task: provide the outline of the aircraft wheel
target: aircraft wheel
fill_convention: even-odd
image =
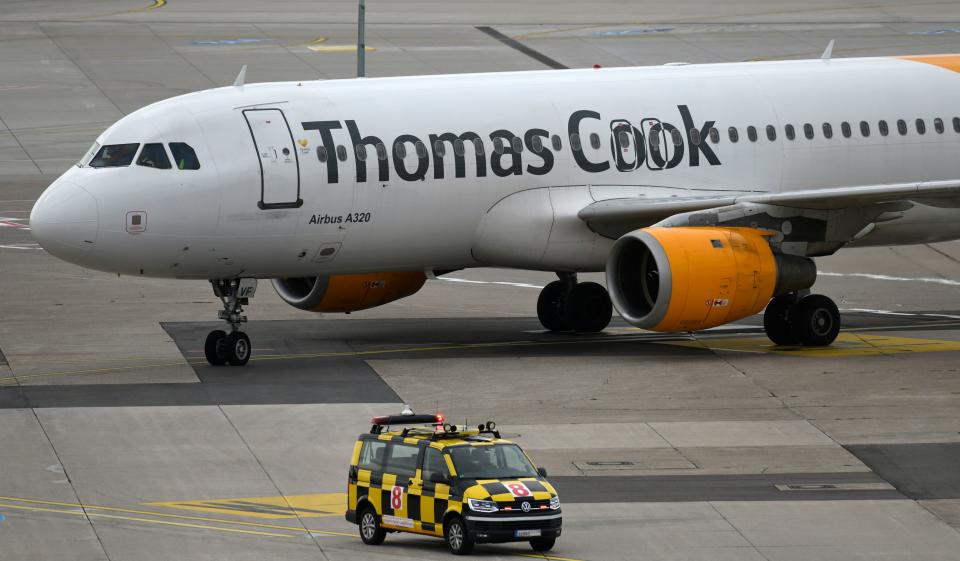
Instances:
[[[792,292],[778,296],[770,300],[764,312],[763,323],[765,332],[770,340],[777,345],[787,346],[798,344],[798,340],[793,333],[790,322],[790,311],[797,301],[796,295]]]
[[[244,332],[236,331],[227,336],[226,341],[226,347],[227,361],[234,366],[241,366],[247,364],[251,355],[251,343],[249,338]]]
[[[834,342],[839,333],[841,325],[841,316],[835,303],[829,298],[823,295],[812,294],[803,298],[793,306],[790,312],[791,327],[793,336],[802,344],[806,346],[827,346]]]
[[[221,366],[227,363],[228,358],[227,355],[226,344],[227,334],[221,330],[214,330],[209,333],[206,339],[204,351],[209,364],[216,366]]]
[[[543,288],[538,298],[537,307],[538,318],[543,326],[550,331],[568,331],[573,328],[566,316],[565,310],[568,293],[565,283],[558,281],[553,281]]]
[[[612,303],[606,289],[598,283],[590,282],[583,282],[575,285],[567,300],[566,312],[568,316],[568,322],[576,332],[583,332],[590,333],[599,332],[606,328],[612,318]]]

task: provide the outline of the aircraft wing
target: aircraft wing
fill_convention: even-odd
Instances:
[[[782,207],[801,210],[832,211],[864,207],[884,203],[914,201],[948,207],[960,207],[960,180],[938,181],[828,188],[777,193],[733,193],[728,195],[676,198],[620,198],[598,201],[583,208],[577,215],[593,230],[607,237],[617,237],[635,229],[646,227],[678,214],[721,208],[744,203]]]

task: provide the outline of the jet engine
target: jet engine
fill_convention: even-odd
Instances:
[[[425,283],[426,277],[423,272],[396,272],[308,277],[272,279],[272,283],[279,296],[287,303],[299,309],[316,312],[343,313],[371,308],[412,295],[418,291]]]
[[[810,258],[773,253],[767,238],[771,233],[749,228],[697,227],[651,227],[627,233],[614,244],[606,265],[607,282],[612,302],[625,320],[635,326],[656,331],[679,332],[700,330],[728,323],[761,312],[773,296],[811,287],[816,279],[816,267]]]

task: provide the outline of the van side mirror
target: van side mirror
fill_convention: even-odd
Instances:
[[[430,479],[429,479],[431,483],[440,484],[444,484],[448,485],[452,482],[449,477],[443,474],[437,473],[431,475]]]
[[[546,478],[547,476],[547,472],[546,468],[540,467],[536,470],[541,477]]]

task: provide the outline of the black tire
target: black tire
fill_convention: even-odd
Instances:
[[[789,293],[774,297],[768,304],[764,312],[763,323],[765,332],[769,339],[777,345],[786,346],[796,345],[800,342],[794,335],[790,323],[790,311],[797,301],[795,294]]]
[[[204,351],[209,364],[216,366],[221,366],[227,363],[226,341],[227,335],[223,330],[214,330],[209,333],[206,339]]]
[[[450,552],[456,555],[466,555],[472,552],[475,543],[473,539],[469,534],[467,527],[463,519],[459,515],[448,520],[444,527],[444,535],[445,541]]]
[[[387,532],[381,526],[378,518],[374,510],[369,506],[365,506],[359,513],[357,518],[360,537],[363,542],[368,545],[377,545],[382,544],[385,539]]]
[[[550,538],[538,538],[530,540],[530,545],[534,551],[543,552],[550,551],[554,546],[557,539],[552,537]]]
[[[553,281],[547,285],[542,289],[538,298],[537,307],[537,311],[538,317],[541,323],[547,330],[554,331],[570,331],[572,327],[567,318],[565,313],[566,301],[568,296],[568,292],[564,283],[560,281]]]
[[[834,342],[839,333],[841,325],[841,316],[835,303],[828,297],[817,294],[813,294],[805,297],[795,304],[790,312],[792,335],[802,344],[806,346],[827,346]]]
[[[237,331],[228,335],[226,339],[226,353],[229,364],[233,366],[243,366],[249,361],[251,354],[251,343],[249,337],[243,332]]]
[[[575,332],[595,333],[604,330],[610,322],[612,315],[612,303],[606,289],[598,283],[590,282],[584,282],[576,284],[567,299],[566,312],[568,322]]]

